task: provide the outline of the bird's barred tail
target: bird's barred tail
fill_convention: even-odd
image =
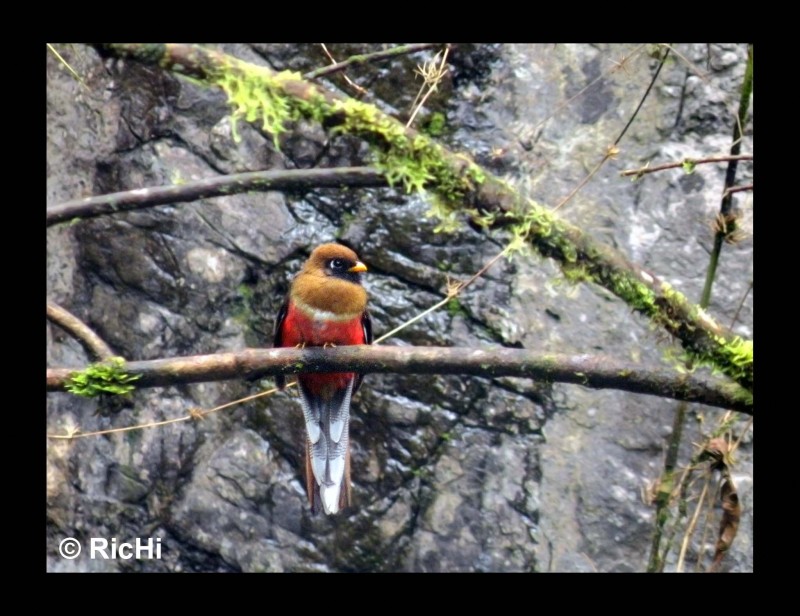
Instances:
[[[354,378],[349,378],[346,386],[325,393],[329,395],[310,395],[307,384],[300,383],[301,401],[304,413],[307,437],[306,458],[306,479],[308,496],[313,512],[319,511],[320,505],[326,514],[334,514],[350,504],[349,411],[354,383]]]

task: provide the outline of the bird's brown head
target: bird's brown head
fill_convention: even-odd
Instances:
[[[359,260],[355,252],[343,245],[331,243],[319,246],[312,253],[303,268],[303,273],[310,273],[317,275],[332,276],[358,284],[361,282],[360,273],[368,270],[366,266]]]
[[[354,251],[340,244],[330,243],[321,245],[314,250],[293,283],[293,292],[300,301],[315,308],[341,314],[349,314],[361,312],[365,309],[367,299],[366,292],[361,285],[361,273],[367,271],[367,267],[360,261]]]

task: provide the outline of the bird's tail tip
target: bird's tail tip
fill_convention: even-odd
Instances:
[[[346,453],[345,460],[345,468],[340,483],[317,483],[312,470],[311,454],[309,445],[306,454],[306,477],[307,493],[312,513],[316,514],[322,511],[328,515],[333,515],[350,506],[352,500],[350,476],[350,461],[349,448]]]

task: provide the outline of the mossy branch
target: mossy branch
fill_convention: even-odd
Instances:
[[[284,375],[302,372],[326,372],[355,371],[363,373],[434,374],[462,374],[486,377],[516,376],[554,382],[572,383],[592,388],[608,388],[672,398],[738,410],[753,414],[752,396],[743,388],[728,382],[677,373],[669,369],[627,364],[606,356],[539,354],[523,350],[502,348],[483,350],[467,348],[443,347],[350,346],[327,349],[315,348],[248,349],[243,351],[199,356],[129,362],[124,365],[125,373],[136,379],[136,388],[240,378],[255,379],[271,375]],[[75,370],[56,368],[47,370],[47,391],[63,391],[74,377]]]
[[[131,58],[198,79],[225,91],[233,108],[233,127],[240,117],[252,122],[257,120],[278,139],[290,121],[301,119],[317,121],[334,133],[345,133],[365,139],[373,148],[378,168],[384,171],[390,183],[403,185],[407,191],[427,190],[433,195],[433,214],[444,220],[443,229],[452,228],[459,213],[467,213],[478,225],[510,228],[515,236],[530,243],[541,254],[558,262],[568,280],[596,282],[610,291],[678,339],[694,363],[710,365],[752,391],[753,381],[752,341],[741,341],[671,287],[629,261],[619,252],[602,244],[542,206],[520,195],[510,185],[482,169],[465,155],[452,153],[422,134],[403,125],[371,105],[343,97],[305,81],[298,73],[278,73],[202,47],[176,44],[104,44],[97,47],[103,54]]]
[[[92,364],[80,371],[71,371],[63,381],[63,389],[73,394],[85,397],[94,397],[104,395],[125,395],[131,393],[135,388],[133,383],[142,377],[133,373],[129,370],[122,357],[111,357],[100,363]]]

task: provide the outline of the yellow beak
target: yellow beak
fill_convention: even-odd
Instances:
[[[347,271],[353,273],[363,272],[367,271],[368,268],[361,262],[356,260],[356,264]]]

